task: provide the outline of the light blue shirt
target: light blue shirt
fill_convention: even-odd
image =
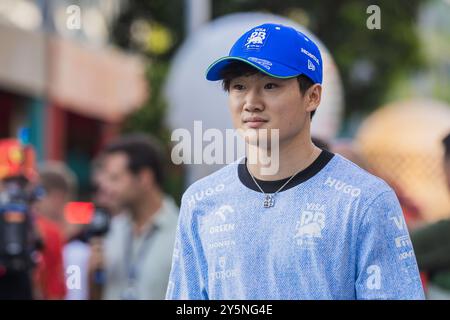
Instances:
[[[264,195],[251,189],[242,183],[238,175],[238,162],[229,165],[190,186],[183,196],[166,299],[423,299],[424,295],[415,257],[400,205],[394,191],[382,180],[370,174],[338,154],[333,156],[318,172],[304,181],[276,195],[274,207],[263,208]]]
[[[113,217],[110,230],[104,241],[106,279],[103,297],[106,300],[133,299],[145,300],[164,299],[171,267],[171,252],[173,248],[178,215],[178,209],[171,197],[165,196],[161,208],[155,213],[154,220],[151,228],[139,236],[133,235],[133,223],[131,217],[127,212]],[[135,281],[130,281],[130,267],[135,267]]]

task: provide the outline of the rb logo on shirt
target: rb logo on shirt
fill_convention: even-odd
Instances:
[[[302,237],[311,238],[321,238],[322,236],[321,232],[325,226],[325,221],[324,206],[321,206],[313,204],[308,204],[308,209],[315,209],[316,211],[305,210],[301,214],[300,220],[297,222],[296,229],[296,234],[293,238],[304,238]]]

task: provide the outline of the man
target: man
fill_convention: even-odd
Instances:
[[[60,300],[65,298],[66,292],[66,288],[64,272],[63,253],[63,247],[64,243],[63,234],[58,225],[53,221],[37,212],[36,219],[36,225],[38,226],[44,245],[42,251],[41,258],[38,263],[34,275],[34,280],[36,297],[40,299],[53,300]]]
[[[39,169],[39,182],[44,191],[39,200],[34,203],[33,208],[36,213],[36,223],[41,233],[44,244],[41,257],[34,274],[36,293],[42,299],[64,299],[67,292],[65,277],[65,271],[63,255],[67,226],[63,217],[64,206],[69,199],[72,192],[72,182],[75,178],[70,173],[63,163],[49,162]]]
[[[102,161],[102,177],[99,187],[106,197],[116,201],[115,206],[125,208],[125,212],[115,216],[112,220],[110,230],[106,237],[103,250],[97,245],[92,249],[91,270],[92,280],[96,271],[104,269],[105,275],[102,299],[163,299],[166,291],[171,262],[171,254],[175,237],[178,209],[172,199],[163,194],[163,169],[162,152],[158,144],[149,137],[142,135],[130,135],[122,138],[108,146],[103,152]]]
[[[28,145],[23,145],[21,141],[9,138],[10,139],[0,139],[0,300],[9,299],[29,300],[40,297],[35,295],[35,289],[33,285],[32,276],[37,257],[42,246],[42,240],[38,229],[34,223],[34,216],[31,206],[35,199],[34,190],[36,179],[35,158],[34,149]]]
[[[80,235],[83,231],[83,225],[70,223],[72,222],[66,218],[66,206],[69,201],[75,199],[77,192],[77,187],[78,183],[75,174],[64,163],[53,161],[44,164],[39,170],[40,178],[40,182],[45,191],[45,196],[37,203],[37,210],[40,216],[40,221],[47,224],[49,229],[53,223],[57,230],[62,236],[57,237],[64,240],[57,239],[55,230],[52,238],[48,231],[48,243],[51,243],[47,257],[46,267],[43,271],[43,275],[49,284],[46,288],[56,293],[56,288],[60,288],[60,279],[62,279],[62,285],[65,290],[65,295],[61,297],[70,300],[84,300],[88,298],[88,265],[90,254],[90,248],[88,244],[80,240]],[[79,286],[72,285],[70,281],[73,270],[79,270],[79,274],[81,278]],[[59,269],[62,268],[67,278],[59,276]],[[62,249],[62,253],[57,251],[59,242]]]
[[[38,210],[41,215],[55,223],[64,236],[64,241],[66,241],[72,237],[75,232],[76,234],[75,228],[66,221],[64,215],[64,209],[67,203],[75,198],[77,187],[77,180],[75,175],[64,163],[53,161],[44,164],[39,170],[40,182],[45,191],[45,196],[38,202]]]
[[[102,168],[102,154],[95,158],[92,162],[91,179],[92,190],[91,191],[92,201],[98,206],[105,209],[112,217],[121,213],[123,209],[119,207],[118,200],[111,198],[111,196],[105,193],[103,189],[99,188],[100,185],[102,185],[102,180],[104,176]]]
[[[173,257],[172,269],[166,298],[171,299],[423,299],[423,292],[414,255],[401,256],[412,249],[399,204],[392,189],[382,180],[371,175],[343,157],[321,150],[312,144],[310,130],[311,118],[320,103],[322,88],[322,61],[319,49],[313,40],[292,28],[281,25],[265,24],[253,28],[240,37],[231,49],[229,56],[218,60],[209,67],[206,78],[213,81],[222,80],[229,97],[229,104],[234,126],[245,132],[278,131],[278,158],[279,168],[275,174],[267,175],[262,169],[267,168],[267,163],[254,158],[254,151],[260,151],[260,135],[246,135],[248,148],[253,153],[190,186],[183,196]],[[267,151],[271,157],[276,153],[272,148]]]
[[[429,275],[428,298],[433,300],[450,299],[450,219],[445,219],[437,222],[414,231],[411,235],[420,270],[425,272]],[[450,192],[450,132],[442,141],[444,148],[444,171],[448,189]]]

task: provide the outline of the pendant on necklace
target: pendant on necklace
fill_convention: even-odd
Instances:
[[[264,204],[264,208],[269,208],[274,206],[275,199],[274,199],[273,195],[267,194],[265,196]]]

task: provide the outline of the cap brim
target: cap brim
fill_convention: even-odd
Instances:
[[[280,78],[290,78],[298,76],[303,73],[297,70],[284,66],[286,65],[281,64],[271,61],[270,69],[266,69],[257,63],[240,57],[227,56],[219,59],[212,63],[208,68],[206,72],[206,79],[210,81],[215,81],[223,79],[222,74],[223,69],[233,61],[240,61],[250,65],[263,73],[273,77]]]

